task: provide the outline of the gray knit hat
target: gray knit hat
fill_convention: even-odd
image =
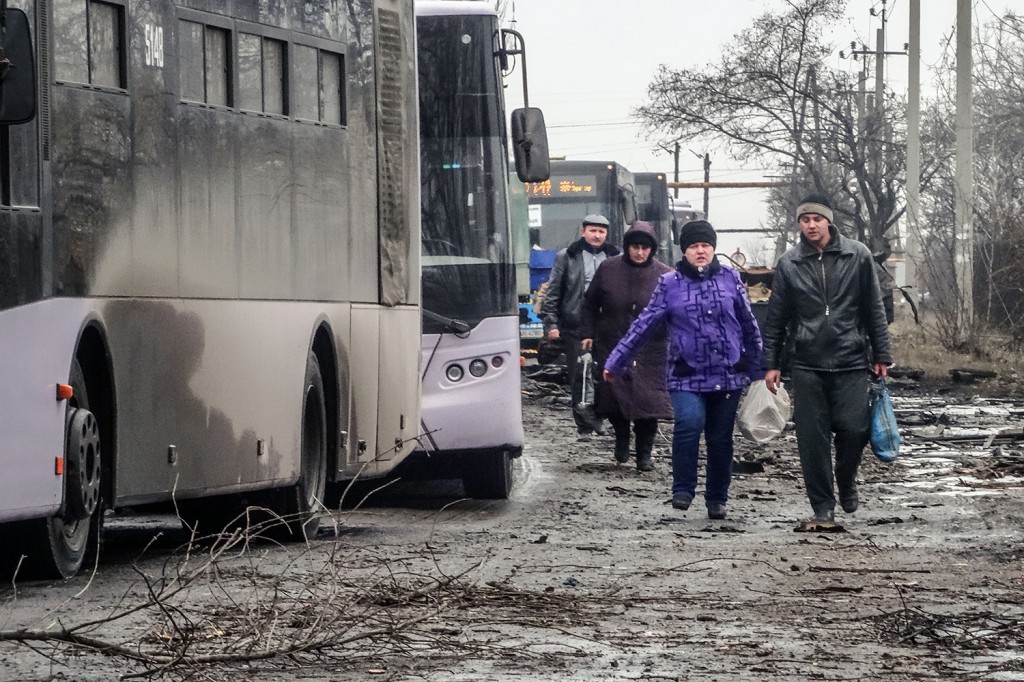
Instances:
[[[826,218],[831,225],[834,221],[833,210],[829,199],[823,195],[819,194],[811,194],[804,199],[798,206],[796,212],[796,217],[798,221],[803,214],[812,213],[820,215]]]

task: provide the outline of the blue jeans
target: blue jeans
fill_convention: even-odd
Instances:
[[[672,446],[673,484],[672,492],[673,498],[679,497],[693,499],[696,489],[700,436],[704,434],[707,455],[705,501],[706,505],[727,503],[731,479],[733,456],[733,433],[735,418],[742,390],[726,392],[696,393],[681,391],[671,391],[670,396],[675,420]]]

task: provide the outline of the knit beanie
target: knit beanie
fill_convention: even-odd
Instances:
[[[684,224],[679,233],[679,246],[684,251],[693,244],[698,243],[705,243],[709,244],[713,247],[717,247],[717,236],[715,231],[711,224],[704,220],[694,220]]]
[[[796,217],[798,221],[803,214],[812,213],[820,215],[826,218],[831,225],[834,221],[834,217],[832,207],[828,198],[820,194],[811,194],[801,201],[796,210]]]

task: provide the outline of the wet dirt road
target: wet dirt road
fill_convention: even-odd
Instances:
[[[737,440],[738,468],[726,521],[709,521],[699,500],[685,513],[670,509],[668,440],[656,445],[656,471],[644,475],[612,461],[610,437],[578,441],[563,400],[529,389],[524,411],[529,440],[510,501],[463,501],[457,482],[395,483],[356,508],[350,503],[308,548],[253,542],[188,548],[174,518],[123,518],[111,524],[109,555],[97,576],[56,585],[32,584],[0,592],[0,626],[5,637],[28,625],[41,630],[115,618],[84,629],[89,647],[47,642],[0,642],[0,679],[110,680],[127,673],[166,679],[353,680],[867,680],[1024,680],[1024,457],[1019,440],[990,434],[1023,421],[1014,403],[987,403],[984,410],[945,414],[948,406],[971,407],[970,399],[921,396],[895,399],[905,426],[905,449],[895,464],[881,464],[867,451],[861,471],[861,508],[854,516],[836,514],[844,532],[793,532],[808,513],[791,432],[763,447]],[[951,439],[980,426],[990,435],[972,439]],[[160,659],[159,651],[185,651],[181,659]]]

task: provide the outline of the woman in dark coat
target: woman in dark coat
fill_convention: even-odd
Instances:
[[[629,328],[632,322],[648,303],[661,275],[672,271],[669,267],[656,259],[657,242],[653,226],[645,221],[635,221],[626,232],[623,241],[623,254],[609,258],[600,265],[584,297],[581,332],[583,350],[592,350],[597,371],[597,377],[601,377],[604,363],[612,350]],[[595,408],[598,415],[608,418],[615,432],[615,459],[620,463],[628,462],[630,451],[630,425],[632,421],[636,444],[636,467],[641,471],[653,470],[651,454],[657,431],[657,419],[672,419],[672,412],[665,384],[664,371],[666,352],[665,333],[661,332],[660,340],[656,338],[637,354],[622,377],[617,377],[614,386],[597,378],[595,389]]]

